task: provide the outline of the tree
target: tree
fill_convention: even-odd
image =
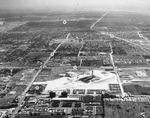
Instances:
[[[83,102],[88,102],[86,103],[91,102],[94,100],[94,97],[90,95],[87,95],[83,97]]]

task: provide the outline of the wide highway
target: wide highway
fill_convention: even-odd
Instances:
[[[30,88],[36,79],[39,74],[42,70],[44,67],[45,69],[47,64],[51,58],[52,57],[53,57],[56,52],[61,45],[67,41],[70,35],[70,33],[68,33],[66,39],[61,42],[53,52],[52,52],[43,65],[43,66],[40,67],[37,73],[36,73],[31,81],[24,91],[21,95],[18,103],[18,107],[16,107],[16,108],[11,117],[11,118],[15,118],[15,115],[19,113],[18,112],[25,98],[26,94],[26,93]]]
[[[104,17],[106,17],[104,16],[108,14],[108,12],[106,12],[106,13],[102,15],[103,16],[99,18],[90,28],[92,31],[93,29],[93,27]]]
[[[111,51],[109,55],[110,55],[111,62],[115,73],[116,73],[116,78],[119,84],[121,90],[122,96],[125,96],[125,94],[121,81],[119,76],[116,70],[113,58],[113,51],[111,43],[109,43]]]
[[[150,42],[146,37],[145,38],[141,32],[141,30],[139,28],[135,27],[138,31],[137,33],[141,39],[142,37],[146,42],[150,43]]]
[[[111,55],[113,55],[113,51],[111,43],[109,43],[111,51],[109,55],[110,55],[111,62],[115,73],[116,73],[116,78],[119,84],[121,91],[123,97],[125,95],[123,87],[121,81],[117,72],[115,69],[115,65],[113,60],[113,56]],[[108,12],[106,12],[106,13],[102,15],[103,16],[99,18],[90,28],[91,30],[95,30],[92,28],[104,17],[106,17],[104,16],[108,14]],[[111,34],[108,36],[114,37],[116,37],[112,34]]]

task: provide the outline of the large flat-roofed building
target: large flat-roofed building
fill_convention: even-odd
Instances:
[[[100,94],[104,91],[108,91],[111,92],[113,90],[119,90],[119,88],[115,89],[112,89],[113,85],[118,85],[117,87],[119,87],[119,83],[118,84],[117,78],[115,73],[102,70],[89,70],[88,72],[80,74],[76,72],[66,72],[65,76],[59,78],[51,81],[41,82],[34,82],[33,86],[34,85],[46,84],[45,91],[44,89],[43,93],[50,93],[48,92],[53,91],[59,94],[63,91],[67,91],[69,95],[70,94]],[[110,86],[111,84],[111,88]]]

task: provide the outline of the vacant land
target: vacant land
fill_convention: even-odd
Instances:
[[[150,90],[149,92],[150,87],[143,87],[139,85],[123,85],[124,89],[125,92],[129,92],[134,95],[150,95]],[[144,83],[147,84],[147,82]],[[150,85],[150,82],[149,83]]]
[[[150,104],[145,102],[146,103],[126,102],[105,102],[105,118],[113,118],[111,117],[116,118],[141,118],[141,114],[140,113],[144,112],[148,112],[150,109]],[[146,114],[147,118],[149,115],[150,114]]]

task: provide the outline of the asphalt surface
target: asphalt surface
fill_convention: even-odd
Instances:
[[[68,33],[66,39],[61,42],[57,47],[50,55],[45,62],[39,69],[37,73],[35,74],[33,78],[24,91],[21,95],[18,103],[18,106],[13,113],[11,117],[11,118],[15,118],[15,117],[17,114],[19,110],[20,109],[23,102],[25,98],[26,94],[26,93],[30,88],[36,79],[39,74],[42,70],[42,69],[46,68],[46,64],[48,63],[51,58],[52,57],[53,57],[56,52],[61,45],[67,41],[70,35],[70,33]]]

